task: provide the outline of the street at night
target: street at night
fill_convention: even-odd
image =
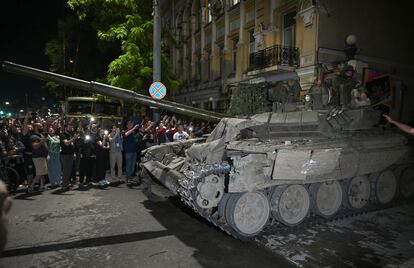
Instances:
[[[9,242],[0,261],[2,267],[206,267],[275,267],[294,267],[287,261],[253,242],[242,242],[230,237],[207,224],[175,199],[165,199],[167,192],[160,187],[155,186],[156,200],[150,201],[140,187],[129,189],[123,183],[120,186],[80,191],[63,192],[59,190],[52,190],[36,195],[19,193],[14,196],[14,206],[9,219]]]
[[[363,215],[361,218],[352,218],[334,221],[324,226],[314,226],[300,230],[276,235],[265,233],[254,241],[240,241],[228,236],[199,217],[172,197],[160,186],[154,185],[154,193],[150,201],[140,187],[129,189],[124,184],[104,189],[75,190],[68,192],[53,190],[34,195],[19,193],[14,196],[14,208],[9,218],[10,238],[0,263],[4,267],[212,267],[413,267],[414,246],[407,242],[414,237],[414,212],[412,204]]]

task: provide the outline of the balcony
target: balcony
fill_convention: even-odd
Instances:
[[[257,70],[269,67],[278,65],[283,66],[295,67],[299,67],[299,49],[295,47],[288,47],[276,45],[250,54],[249,71]]]

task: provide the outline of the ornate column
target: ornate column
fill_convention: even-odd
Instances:
[[[275,31],[276,29],[275,19],[274,16],[274,12],[276,5],[276,0],[270,0],[269,18],[269,22],[268,29],[270,31]]]
[[[246,48],[246,43],[244,39],[245,14],[245,2],[246,1],[242,0],[240,2],[240,17],[239,40],[237,46],[238,47],[237,52],[237,61],[236,76],[237,80],[241,80],[243,72],[246,70],[247,64],[247,58],[245,54]]]
[[[223,54],[222,56],[224,57],[223,76],[222,78],[225,82],[227,80],[227,76],[229,72],[232,65],[231,64],[231,54],[229,48],[228,36],[229,32],[229,20],[228,9],[227,0],[224,5],[224,16],[225,24],[224,43]],[[224,84],[222,88],[225,88]]]
[[[213,15],[212,25],[211,36],[211,54],[210,58],[212,70],[211,68],[211,76],[212,80],[215,80],[217,77],[217,65],[218,61],[217,58],[219,58],[219,54],[220,54],[219,50],[216,44],[217,29],[216,28],[216,21],[214,17]]]
[[[277,29],[274,15],[274,11],[276,7],[276,1],[278,0],[268,0],[270,1],[269,14],[269,23],[267,28],[264,33],[265,35],[265,47],[269,47],[276,44],[276,34],[278,31],[278,27]]]
[[[216,22],[218,17],[219,17],[223,14],[224,8],[224,2],[226,1],[220,0],[212,0],[211,2],[210,0],[210,5],[212,17],[212,29],[211,56],[212,56],[211,60],[213,68],[212,69],[212,78],[214,79],[218,78],[220,74],[219,72],[220,60],[221,56],[220,54],[221,52],[216,42],[217,38],[217,27]]]
[[[201,30],[201,44],[200,48],[201,48],[200,54],[201,70],[201,80],[203,81],[205,80],[207,76],[206,59],[205,42],[205,31],[204,26],[205,28],[205,22],[206,8],[204,2],[201,7],[201,26],[200,24]]]
[[[196,23],[196,18],[197,20],[196,14],[191,14],[191,53],[191,74],[190,78],[192,81],[196,80],[197,67],[196,64],[196,46],[195,41]]]

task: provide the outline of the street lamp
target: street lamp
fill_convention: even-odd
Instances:
[[[357,37],[353,34],[350,34],[346,36],[344,41],[345,43],[345,45],[344,52],[347,58],[347,60],[353,60],[358,51],[359,50],[357,46],[356,45],[357,41]]]
[[[5,101],[5,105],[10,105],[10,102],[9,101]]]

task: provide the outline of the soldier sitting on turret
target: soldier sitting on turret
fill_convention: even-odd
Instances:
[[[335,99],[334,103],[344,106],[351,104],[351,92],[355,87],[357,83],[355,79],[353,79],[354,70],[352,66],[345,64],[339,64],[336,74],[333,79],[333,87],[335,91],[334,98]]]

